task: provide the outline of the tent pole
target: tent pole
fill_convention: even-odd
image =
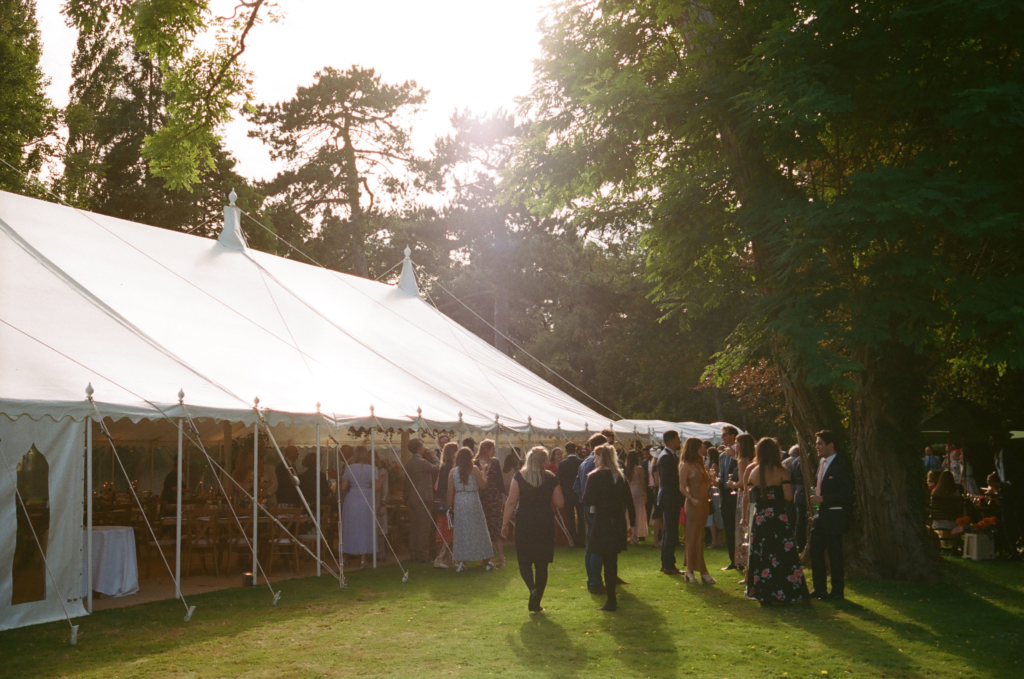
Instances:
[[[89,613],[93,613],[93,586],[94,582],[93,575],[93,483],[93,454],[92,417],[87,417],[86,422],[86,473],[87,477],[86,492],[86,527],[87,581],[88,585],[87,594],[87,608]]]
[[[181,538],[182,526],[181,522],[182,512],[182,468],[183,446],[183,429],[181,417],[178,420],[178,432],[176,466],[177,473],[176,482],[176,531],[175,560],[175,598],[180,600],[181,596],[180,578],[181,568]]]
[[[341,524],[342,512],[342,492],[340,488],[340,484],[343,473],[341,464],[340,447],[335,440],[337,480],[336,492],[338,509],[338,560],[339,564],[343,564],[342,522]]]
[[[258,417],[254,423],[253,433],[254,437],[253,460],[253,533],[252,538],[253,550],[252,585],[256,587],[258,578],[257,573],[258,564],[257,562],[258,544],[257,540],[258,536],[258,510],[259,488],[259,478],[260,472],[259,468],[258,445],[258,432],[259,422]]]
[[[374,525],[372,545],[373,550],[372,563],[373,568],[377,568],[378,527],[376,522],[377,516],[376,479],[377,473],[376,468],[375,445],[375,439],[376,423],[371,427],[371,510],[373,514],[374,521]]]
[[[320,424],[316,424],[316,476],[317,480],[316,487],[316,525],[321,526],[322,517],[321,506],[321,485],[322,481],[321,460],[321,441]],[[317,577],[321,577],[321,551],[322,535],[317,535],[317,548],[316,552],[317,558]]]

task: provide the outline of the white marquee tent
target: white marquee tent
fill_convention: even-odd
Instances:
[[[441,428],[577,436],[612,425],[609,420],[533,373],[421,300],[408,256],[398,287],[375,282],[248,249],[239,227],[239,208],[225,207],[225,227],[218,240],[178,233],[0,192],[0,619],[1,629],[85,614],[80,593],[84,490],[88,465],[82,455],[92,420],[105,422],[114,440],[139,440],[138,428],[145,427],[147,441],[179,439],[178,418],[196,418],[203,439],[220,440],[224,427],[249,428],[262,419],[282,440],[311,442],[323,425],[328,431],[351,427]],[[50,572],[43,601],[11,605],[16,516],[15,465],[34,446],[49,465],[49,534],[42,537]],[[613,426],[622,433],[649,432],[624,421]]]

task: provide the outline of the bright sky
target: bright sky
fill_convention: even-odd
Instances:
[[[355,64],[376,69],[388,83],[411,79],[430,91],[428,102],[413,130],[418,151],[427,152],[436,137],[449,131],[449,119],[454,110],[468,108],[478,113],[514,109],[514,98],[527,94],[532,80],[532,62],[539,54],[537,25],[550,0],[521,0],[512,4],[474,0],[392,0],[385,2],[333,2],[329,0],[280,0],[279,11],[284,15],[280,23],[259,25],[250,36],[244,59],[254,74],[257,102],[270,103],[291,98],[298,86],[311,84],[314,73],[326,65],[343,69]],[[43,45],[42,67],[52,81],[48,92],[54,104],[63,106],[67,104],[72,55],[77,35],[65,25],[60,9],[64,0],[36,0]],[[257,179],[272,177],[276,171],[263,144],[246,136],[248,124],[238,119],[226,129],[226,146],[239,161],[240,174]]]

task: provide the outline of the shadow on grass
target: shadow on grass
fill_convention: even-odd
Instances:
[[[588,653],[582,645],[574,643],[571,636],[558,624],[543,614],[533,615],[519,627],[518,633],[510,633],[507,637],[507,646],[523,667],[554,677],[576,677],[588,661]]]
[[[617,588],[618,610],[615,614],[603,614],[609,616],[608,628],[619,647],[618,658],[630,672],[642,667],[646,677],[674,677],[678,675],[679,654],[676,645],[680,631],[673,631],[663,613],[623,588]]]

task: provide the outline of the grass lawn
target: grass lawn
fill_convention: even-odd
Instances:
[[[847,604],[816,603],[812,608],[763,609],[742,597],[737,575],[718,572],[726,559],[722,549],[709,553],[709,565],[721,583],[715,587],[686,585],[681,578],[660,575],[655,550],[639,546],[620,556],[620,575],[633,584],[623,588],[615,615],[594,610],[603,600],[585,593],[581,551],[558,549],[544,603],[547,613],[531,617],[526,610],[527,593],[512,559],[506,570],[488,573],[475,569],[460,575],[416,563],[406,584],[396,567],[350,573],[348,590],[342,593],[330,578],[285,581],[280,605],[271,608],[268,589],[236,589],[189,598],[198,607],[191,623],[184,623],[181,602],[167,601],[108,611],[82,618],[78,646],[67,645],[67,623],[55,623],[0,633],[0,677],[333,677],[337,676],[674,677],[925,677],[1024,677],[1024,568],[1018,564],[946,560],[943,584],[925,585],[856,580],[847,585]]]

